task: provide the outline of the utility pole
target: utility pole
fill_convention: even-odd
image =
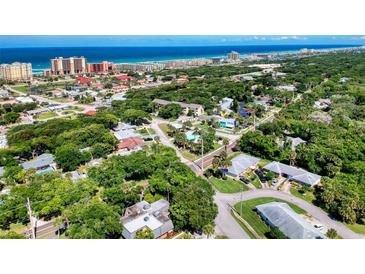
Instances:
[[[242,213],[243,199],[243,185],[241,185],[241,196],[240,201],[241,199],[240,204],[240,212],[242,219],[243,217],[242,218],[243,211]],[[243,184],[242,181],[241,184]]]
[[[203,167],[204,161],[203,157],[204,155],[204,149],[203,138],[203,134],[201,134],[202,149],[201,154],[202,154],[201,163],[201,167],[203,175],[204,173],[204,165]]]
[[[35,229],[34,218],[30,204],[30,201],[28,197],[27,199],[27,205],[28,213],[31,225],[32,235],[32,239],[35,239]]]
[[[256,129],[256,124],[255,120],[256,112],[255,111],[253,112],[254,118],[254,132]]]

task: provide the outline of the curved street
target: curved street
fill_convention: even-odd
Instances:
[[[235,193],[231,194],[221,193],[217,191],[214,197],[215,202],[218,207],[218,215],[215,220],[216,227],[215,228],[216,234],[221,235],[223,234],[232,239],[248,239],[250,238],[233,217],[231,214],[231,207],[240,201],[244,201],[261,197],[271,197],[281,199],[292,203],[300,207],[326,227],[335,229],[342,238],[347,239],[354,239],[365,238],[365,236],[355,233],[340,222],[329,217],[327,213],[320,208],[288,193],[278,190],[263,188],[265,189],[253,189],[240,193]],[[153,119],[150,125],[159,137],[162,144],[174,148],[181,161],[192,169],[198,176],[202,176],[201,168],[199,165],[201,158],[193,162],[183,157],[179,150],[174,146],[166,135],[162,131],[159,126],[160,123],[165,123],[167,122],[157,119]],[[204,163],[208,166],[217,153],[219,154],[219,150],[217,150],[204,156]],[[235,145],[239,138],[235,138],[230,140],[227,151],[231,154],[232,152],[231,148]],[[265,118],[265,122],[273,118],[275,114],[273,114]]]
[[[271,197],[284,200],[294,204],[302,208],[310,215],[329,228],[334,228],[343,239],[354,239],[365,238],[365,237],[352,231],[340,222],[330,218],[326,212],[319,208],[301,199],[281,191],[270,189],[255,189],[253,190],[247,191],[240,193],[227,194],[218,192],[216,192],[215,199],[219,209],[219,213],[216,219],[216,229],[217,233],[225,234],[230,238],[248,238],[248,236],[238,224],[232,216],[231,217],[229,206],[234,206],[237,202],[263,197]],[[237,226],[239,227],[241,231],[238,236]],[[236,225],[232,225],[234,221]]]

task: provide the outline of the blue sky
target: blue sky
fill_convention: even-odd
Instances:
[[[133,36],[113,35],[115,36],[87,35],[83,36],[77,35],[68,35],[62,36],[58,35],[50,36],[44,35],[26,36],[18,35],[10,36],[4,35],[0,37],[0,48],[45,47],[83,47],[88,46],[92,47],[105,46],[216,46],[239,45],[266,45],[281,44],[285,45],[290,44],[311,45],[315,44],[342,45],[365,45],[365,36],[358,35],[344,36],[313,36],[291,35],[259,35],[255,36],[251,35],[247,36],[232,35],[196,36],[187,35],[175,36],[163,36],[159,35],[151,36],[139,35]]]

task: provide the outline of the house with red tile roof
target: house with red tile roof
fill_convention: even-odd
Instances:
[[[120,143],[118,145],[118,151],[129,151],[141,146],[144,144],[144,140],[142,138],[138,137],[130,137],[128,138],[122,139]]]
[[[80,84],[88,84],[92,82],[92,80],[90,78],[82,76],[77,76],[76,81]]]
[[[131,80],[134,78],[132,76],[124,75],[120,75],[116,77],[118,80],[125,81]]]
[[[89,111],[84,112],[85,115],[92,116],[96,115],[97,111],[95,110],[87,110]]]

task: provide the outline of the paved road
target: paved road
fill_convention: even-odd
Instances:
[[[216,218],[215,221],[216,226],[215,227],[215,231],[216,235],[225,235],[231,239],[250,239],[250,238],[247,234],[240,226],[237,222],[232,216],[227,202],[220,197],[220,193],[216,193],[215,197],[214,198],[216,205],[217,203],[219,213]]]
[[[163,123],[167,123],[166,122],[161,120],[155,119],[153,119],[150,125],[150,126],[156,133],[159,137],[160,138],[160,142],[164,145],[173,148],[176,152],[177,156],[180,158],[181,162],[185,164],[190,167],[193,171],[195,173],[198,175],[202,174],[200,167],[193,162],[185,158],[178,149],[175,145],[173,145],[168,136],[165,135],[161,129],[160,130],[159,124]]]
[[[329,217],[326,212],[319,208],[301,199],[284,192],[270,189],[256,189],[240,193],[228,194],[218,193],[217,191],[215,198],[217,204],[229,204],[232,206],[240,200],[248,200],[261,197],[272,197],[281,199],[292,203],[300,207],[306,211],[312,216],[325,226],[329,228],[334,228],[338,233],[342,237],[346,239],[354,239],[365,238],[365,237],[354,232],[341,223]],[[217,218],[216,221],[218,221],[217,226],[219,227],[228,232],[227,236],[231,238],[235,235],[235,230],[229,231],[229,221],[223,215],[223,218]],[[245,233],[242,233],[241,236],[243,237]],[[225,213],[220,212],[221,215]]]

